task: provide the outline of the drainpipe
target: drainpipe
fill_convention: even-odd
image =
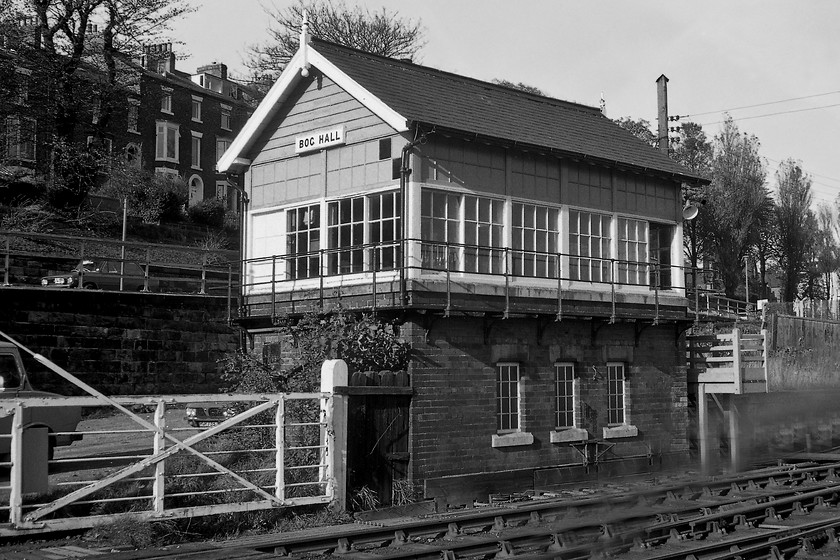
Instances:
[[[240,241],[239,245],[240,249],[239,270],[239,289],[240,315],[243,315],[242,311],[244,302],[244,296],[245,288],[244,284],[245,276],[245,256],[247,233],[246,229],[247,225],[247,212],[249,205],[249,198],[244,187],[240,187],[230,176],[226,176],[227,185],[238,192],[241,198],[240,227]]]
[[[409,153],[412,148],[427,142],[427,133],[422,133],[419,138],[405,144],[402,149],[401,154],[400,183],[401,211],[401,253],[402,264],[400,267],[400,305],[405,308],[406,302],[406,274],[405,272],[407,260],[406,247],[406,237],[408,218],[408,207],[406,194],[408,179],[412,171],[409,165]]]

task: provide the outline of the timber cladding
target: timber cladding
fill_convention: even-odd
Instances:
[[[178,393],[215,393],[222,387],[220,359],[238,349],[239,332],[227,325],[227,301],[217,297],[69,290],[2,288],[3,312],[0,316],[0,329],[34,351],[41,354],[106,394],[132,395]],[[34,361],[26,366],[36,373],[34,381],[39,389],[77,395],[77,390]]]
[[[674,325],[650,326],[638,335],[632,323],[596,324],[588,320],[566,320],[546,325],[535,319],[499,319],[492,323],[482,318],[461,317],[435,320],[428,332],[419,322],[402,328],[413,342],[410,372],[414,394],[412,401],[411,474],[416,482],[471,474],[582,465],[582,457],[571,441],[552,443],[551,436],[556,427],[555,363],[573,364],[579,396],[575,413],[576,427],[587,430],[589,438],[613,445],[600,459],[603,463],[643,461],[652,464],[663,457],[688,455],[688,399],[685,369],[680,360]],[[491,444],[497,431],[497,364],[518,364],[519,376],[519,430],[533,435],[533,443],[496,447]],[[604,428],[608,426],[608,363],[625,364],[625,422],[638,430],[603,440]]]

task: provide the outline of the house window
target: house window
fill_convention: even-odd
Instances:
[[[202,98],[197,96],[192,96],[191,115],[192,121],[197,122],[202,122]]]
[[[139,100],[130,99],[128,100],[127,115],[127,130],[130,132],[138,133],[139,113]]]
[[[574,364],[568,363],[559,363],[555,365],[555,406],[556,414],[555,423],[557,428],[571,428],[575,426],[575,422],[574,418],[575,412],[574,377]]]
[[[385,138],[379,140],[379,160],[391,159],[391,138]]]
[[[223,130],[231,130],[231,115],[232,107],[227,105],[221,105],[221,118],[220,125]]]
[[[192,168],[197,169],[201,169],[201,143],[202,133],[194,131],[191,131],[191,164]]]
[[[320,220],[320,207],[317,203],[303,207],[287,210],[286,214],[287,224],[287,274],[290,279],[297,279],[315,277],[319,276]]]
[[[519,412],[519,365],[515,363],[499,363],[496,368],[497,394],[497,431],[501,433],[519,431],[520,427]]]
[[[607,363],[608,393],[608,401],[607,420],[609,425],[619,425],[625,423],[625,365],[622,363]]]
[[[372,245],[372,258],[371,267],[377,270],[388,270],[398,268],[400,261],[400,246],[399,241],[402,237],[401,226],[401,198],[399,193],[395,192],[370,195],[368,199],[369,208],[368,215],[368,228],[369,236],[368,243]]]
[[[332,202],[327,204],[328,218],[327,230],[329,251],[327,256],[328,274],[344,274],[364,271],[364,205],[365,201],[364,197],[355,197]]]
[[[571,255],[569,259],[569,276],[571,280],[577,280],[593,282],[607,282],[611,281],[610,266],[610,234],[611,216],[602,215],[574,210],[569,210],[569,251]]]
[[[23,68],[16,68],[16,94],[13,101],[18,104],[24,105],[28,104],[30,92],[31,76],[31,70]]]
[[[161,111],[168,114],[172,114],[172,95],[173,89],[165,87],[161,89]]]
[[[218,162],[230,146],[232,140],[226,139],[222,139],[220,138],[216,140],[216,161]]]
[[[6,150],[7,157],[14,159],[25,161],[35,161],[36,157],[36,135],[37,123],[35,119],[27,117],[7,117],[5,122]]]
[[[470,272],[499,274],[504,272],[504,201],[471,196],[464,196],[464,270]]]
[[[422,248],[422,259],[423,267],[441,270],[460,270],[460,251],[461,205],[461,196],[434,191],[423,190],[421,201],[421,236],[424,242]]]
[[[559,209],[520,203],[512,203],[512,256],[513,274],[520,276],[546,278],[552,277],[556,278],[558,273],[558,257]]]
[[[618,218],[618,281],[623,284],[640,285],[646,285],[648,280],[647,270],[648,252],[648,225],[646,221],[624,218]]]
[[[156,129],[156,160],[161,161],[179,162],[179,125],[163,121],[158,121]]]

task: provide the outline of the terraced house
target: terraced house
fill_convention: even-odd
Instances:
[[[408,404],[401,417],[372,437],[392,478],[407,478],[426,495],[455,503],[487,498],[488,493],[547,487],[580,478],[651,469],[687,458],[688,402],[683,335],[688,323],[682,263],[682,183],[701,180],[609,120],[596,108],[519,91],[403,61],[381,57],[313,39],[303,45],[219,163],[220,171],[242,173],[248,195],[243,326],[257,349],[277,342],[275,319],[333,306],[374,311],[392,319],[412,348],[408,387],[364,387],[357,390],[402,396]],[[350,432],[351,439],[370,435]]]

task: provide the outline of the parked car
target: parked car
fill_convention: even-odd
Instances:
[[[235,408],[231,405],[225,403],[203,402],[187,403],[185,414],[188,424],[194,427],[211,427],[228,419],[236,414]]]
[[[120,260],[83,260],[70,272],[42,277],[40,286],[51,288],[76,288],[80,286],[85,289],[120,290],[121,264]],[[138,263],[126,261],[122,274],[124,291],[144,291],[146,287],[145,271]],[[149,278],[148,283],[148,291],[157,291],[159,284],[158,280]]]
[[[81,407],[68,405],[53,407],[33,407],[24,409],[24,429],[32,427],[45,427],[49,429],[48,444],[48,456],[52,458],[55,446],[69,445],[74,441],[82,439],[82,435],[74,433],[81,418]],[[17,346],[7,342],[0,342],[0,401],[30,397],[59,397],[57,394],[34,389],[27,376]],[[11,442],[11,430],[13,415],[0,416],[0,444],[0,455],[10,454]]]

